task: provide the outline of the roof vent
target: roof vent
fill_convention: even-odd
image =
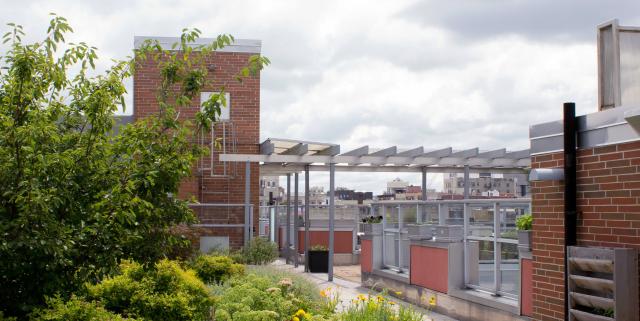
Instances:
[[[640,105],[640,27],[619,26],[617,19],[598,26],[597,50],[598,54],[598,95],[599,111],[620,106]]]

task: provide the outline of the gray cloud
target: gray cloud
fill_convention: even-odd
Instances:
[[[4,4],[0,24],[15,21],[26,26],[30,41],[41,38],[47,26],[49,12],[55,12],[68,18],[76,32],[69,41],[85,41],[100,48],[100,71],[108,67],[110,58],[120,59],[131,53],[134,35],[177,35],[183,27],[199,27],[206,37],[228,32],[239,38],[262,39],[264,53],[273,63],[262,73],[261,120],[261,138],[278,137],[340,143],[345,150],[367,144],[373,147],[397,146],[406,148],[418,146],[491,149],[505,147],[512,150],[528,147],[528,125],[561,118],[561,103],[575,100],[580,114],[596,110],[595,25],[619,17],[621,25],[640,25],[640,2],[636,0],[602,1],[591,0],[577,1],[422,1],[406,0],[371,2],[363,0],[348,1],[332,0],[319,2],[239,0],[235,1],[186,0],[99,1],[95,2],[27,0]],[[397,176],[417,184],[420,178],[412,174],[338,174],[338,185],[380,192],[387,181]],[[314,172],[312,184],[327,184],[327,175]],[[429,180],[439,186],[441,178],[431,175]]]
[[[613,1],[597,0],[567,0],[559,1],[549,0],[531,1],[509,0],[469,1],[454,0],[445,2],[432,0],[418,2],[404,10],[400,15],[424,25],[441,27],[451,31],[460,36],[466,41],[471,40],[479,40],[511,33],[525,36],[532,39],[543,41],[564,41],[568,42],[583,41],[592,42],[595,38],[594,26],[614,18],[619,18],[624,22],[635,24],[639,23],[640,2],[635,0],[617,0]]]

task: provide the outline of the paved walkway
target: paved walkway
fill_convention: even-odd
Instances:
[[[327,274],[323,273],[304,273],[304,266],[302,263],[297,269],[292,265],[287,265],[282,258],[272,264],[278,268],[293,273],[299,274],[304,276],[308,279],[317,284],[320,289],[324,289],[330,287],[338,290],[340,299],[344,302],[351,302],[351,300],[356,299],[358,295],[362,294],[366,295],[372,293],[372,290],[362,287],[360,282],[353,282],[355,272],[353,266],[349,267],[334,267],[334,282],[328,282]],[[413,305],[414,309],[425,314],[424,320],[443,321],[456,321],[455,319],[420,308]],[[341,275],[345,275],[351,280],[343,279]],[[411,305],[408,303],[400,301],[399,303],[405,305]],[[342,273],[335,273],[340,270]],[[400,300],[394,300],[397,302]]]

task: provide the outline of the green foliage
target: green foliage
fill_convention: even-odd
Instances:
[[[176,225],[193,223],[196,219],[184,200],[175,199],[180,182],[191,175],[194,162],[207,151],[194,139],[217,120],[224,105],[224,87],[206,103],[203,111],[197,113],[195,125],[178,119],[178,108],[191,106],[191,98],[207,84],[207,70],[201,57],[232,42],[232,37],[222,34],[213,43],[195,48],[187,45],[198,38],[201,31],[185,29],[175,51],[164,50],[157,42],[148,42],[134,52],[134,56],[114,63],[105,72],[98,74],[93,70],[97,57],[97,49],[84,43],[65,43],[65,38],[72,29],[64,18],[53,15],[45,38],[40,42],[24,43],[22,26],[12,24],[3,38],[9,49],[0,58],[0,225],[0,309],[9,315],[24,316],[35,307],[44,305],[44,297],[58,293],[67,298],[85,282],[98,280],[116,271],[120,261],[126,257],[150,266],[178,247],[188,246],[187,238],[171,233]],[[113,132],[113,113],[124,106],[125,88],[123,81],[131,76],[137,64],[152,58],[161,71],[162,79],[158,94],[159,113]],[[260,56],[250,59],[240,73],[240,78],[256,73],[270,61]]]
[[[271,263],[277,259],[278,255],[278,251],[277,244],[260,237],[252,239],[248,245],[242,248],[240,252],[233,256],[234,260],[239,263],[255,265],[263,265]]]
[[[309,280],[302,275],[294,274],[269,266],[247,266],[247,274],[254,274],[259,276],[268,280],[273,284],[280,284],[283,280],[290,281],[290,285],[288,287],[288,292],[296,296],[300,300],[305,303],[302,308],[314,310],[317,308],[317,302],[321,302],[320,292],[316,283]]]
[[[366,217],[361,220],[363,223],[370,224],[381,223],[383,219],[383,217],[381,216],[375,216],[371,215]]]
[[[31,320],[36,321],[123,321],[127,320],[134,321],[139,319],[124,318],[120,315],[108,311],[103,307],[94,301],[88,302],[76,296],[72,296],[70,300],[65,302],[59,297],[48,300],[48,308],[38,311],[32,315]]]
[[[343,311],[337,315],[336,320],[343,321],[358,321],[362,320],[373,321],[385,321],[389,320],[406,321],[419,321],[423,320],[423,315],[410,307],[400,305],[384,296],[379,295],[374,297],[361,295],[356,299]]]
[[[318,299],[318,291],[316,286],[307,281],[303,284],[296,286],[295,278],[285,278],[274,281],[275,274],[261,266],[260,270],[255,270],[243,277],[231,278],[229,282],[215,287],[214,292],[219,294],[215,306],[215,320],[221,321],[232,320],[265,320],[274,321],[291,320],[292,316],[299,310],[310,311],[319,311],[320,299],[313,300],[300,291],[302,285],[308,288],[305,291],[315,291]],[[262,275],[263,271],[271,275]],[[259,275],[255,271],[260,271]]]
[[[533,219],[531,214],[526,214],[519,216],[516,220],[516,226],[517,230],[531,230],[532,228]]]
[[[191,262],[190,267],[195,270],[199,278],[208,284],[221,282],[226,280],[233,276],[242,275],[245,273],[244,265],[235,263],[229,256],[206,255],[202,255],[197,257]]]
[[[320,244],[317,244],[310,247],[311,252],[312,251],[328,251],[328,247],[325,246]]]
[[[13,317],[5,317],[3,312],[1,310],[0,312],[0,321],[16,321],[17,319]]]
[[[148,320],[185,320],[208,320],[213,299],[204,283],[198,278],[193,270],[184,270],[177,261],[162,260],[155,264],[154,268],[146,269],[138,263],[126,262],[121,265],[121,274],[104,280],[100,283],[87,286],[88,299],[100,301],[107,310],[130,317]]]

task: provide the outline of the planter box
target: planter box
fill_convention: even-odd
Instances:
[[[367,235],[382,235],[383,229],[382,223],[366,223],[368,224],[363,224],[363,232]]]
[[[328,273],[328,259],[329,251],[315,251],[311,250],[308,252],[309,258],[309,269],[311,273]]]
[[[532,231],[530,230],[519,230],[517,231],[518,235],[518,247],[520,250],[527,251],[531,251],[532,249]]]

